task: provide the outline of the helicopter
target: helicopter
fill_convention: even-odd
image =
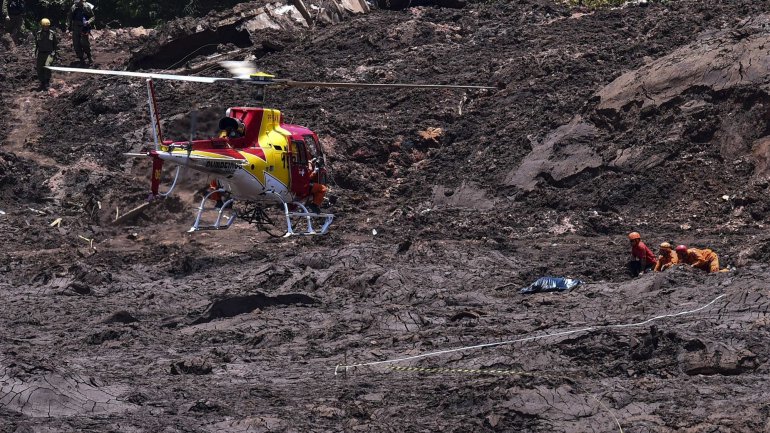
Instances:
[[[281,110],[263,107],[266,87],[393,88],[484,90],[496,89],[488,86],[391,83],[322,82],[281,79],[257,70],[253,63],[246,61],[224,61],[219,64],[231,73],[232,77],[213,77],[49,66],[52,71],[142,78],[146,80],[153,145],[139,153],[125,153],[130,157],[148,158],[152,161],[150,200],[166,197],[173,192],[184,167],[214,176],[210,190],[202,198],[193,224],[188,232],[229,229],[238,217],[272,236],[323,235],[329,231],[335,215],[320,210],[319,196],[323,198],[327,175],[326,159],[317,134],[307,127],[285,123]],[[189,140],[175,141],[166,139],[162,133],[153,79],[203,83],[251,84],[255,86],[254,97],[258,107],[229,107],[219,123],[220,137],[194,141],[192,132]],[[164,163],[175,164],[176,172],[167,191],[160,191]],[[203,223],[203,216],[214,212],[213,222]],[[215,206],[206,206],[210,201],[216,201]]]

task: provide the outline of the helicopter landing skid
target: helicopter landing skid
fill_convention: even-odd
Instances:
[[[194,224],[187,232],[192,232],[204,230],[217,230],[228,229],[233,223],[237,217],[237,213],[232,206],[234,199],[229,199],[223,203],[221,207],[206,207],[206,203],[210,196],[216,193],[224,194],[227,192],[223,189],[217,189],[210,192],[204,196],[198,209],[198,212]],[[214,210],[216,213],[216,219],[211,225],[201,225],[201,220],[204,212],[209,212]],[[225,222],[224,224],[222,223],[224,218]]]
[[[260,230],[265,232],[274,237],[306,236],[311,235],[322,235],[327,233],[334,217],[331,213],[312,213],[301,203],[297,202],[287,203],[277,193],[267,192],[275,197],[279,203],[266,206],[262,203],[249,202],[244,210],[240,214],[243,220],[254,225]],[[323,223],[318,231],[314,226],[313,221],[323,218]]]
[[[295,235],[321,235],[326,234],[333,220],[334,215],[329,213],[314,213],[309,211],[304,204],[298,202],[288,203],[283,202],[283,208],[287,225],[287,232],[284,237]],[[323,218],[323,224],[320,230],[316,231],[313,226],[313,218]],[[295,210],[291,212],[290,207],[293,207]],[[296,229],[300,229],[298,232]]]
[[[204,230],[220,230],[229,228],[238,216],[247,223],[257,226],[258,230],[266,232],[269,236],[280,237],[322,235],[327,233],[335,215],[328,213],[314,213],[309,211],[305,205],[299,202],[286,203],[279,194],[269,192],[280,202],[273,205],[267,205],[257,202],[246,202],[245,208],[239,213],[233,207],[234,198],[224,202],[221,208],[206,207],[206,202],[215,193],[226,193],[225,189],[218,189],[210,192],[204,196],[199,207],[195,222],[188,232],[192,232]],[[201,225],[202,216],[209,211],[216,211],[216,219],[211,225]],[[314,220],[323,219],[323,223],[318,231],[313,224]]]

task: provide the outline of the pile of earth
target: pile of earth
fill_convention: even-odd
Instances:
[[[499,91],[459,91],[288,89],[269,93],[267,101],[289,120],[318,132],[332,171],[333,231],[323,238],[273,239],[242,223],[222,232],[185,234],[208,179],[188,172],[178,197],[155,205],[129,225],[113,225],[110,220],[146,199],[149,166],[121,156],[150,142],[143,82],[57,75],[51,93],[35,93],[30,61],[17,54],[1,65],[0,219],[0,291],[6,301],[0,316],[0,411],[6,432],[28,429],[200,431],[442,430],[451,431],[764,431],[769,366],[767,302],[770,135],[766,45],[770,34],[765,5],[747,0],[712,5],[692,0],[593,10],[542,0],[471,2],[463,9],[421,7],[348,16],[343,22],[256,31],[242,17],[266,5],[255,1],[196,23],[184,18],[153,31],[116,31],[93,43],[99,68],[166,69],[173,42],[207,29],[213,51],[175,53],[188,63],[176,73],[226,74],[209,66],[222,57],[256,59],[261,70],[296,80],[482,84],[498,86]],[[158,82],[159,107],[167,134],[188,138],[190,110],[200,111],[196,136],[209,136],[226,107],[243,105],[251,97],[246,87]],[[712,276],[682,268],[630,280],[623,271],[629,248],[624,234],[637,229],[650,246],[666,241],[713,248],[736,271]],[[543,275],[570,276],[587,282],[571,292],[523,296],[517,290]],[[236,23],[248,36],[225,44],[216,29]],[[427,357],[423,354],[467,346],[480,346]]]

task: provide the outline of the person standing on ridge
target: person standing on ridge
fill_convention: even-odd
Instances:
[[[2,0],[3,30],[9,34],[11,40],[8,40],[3,34],[4,43],[8,45],[8,49],[13,52],[15,51],[16,45],[20,43],[22,34],[23,15],[26,8],[24,0]]]
[[[84,0],[75,0],[70,13],[70,30],[72,33],[73,47],[81,65],[85,65],[85,59],[86,57],[89,65],[93,63],[90,44],[90,34],[93,23],[95,19],[95,15],[93,11],[94,6]]]

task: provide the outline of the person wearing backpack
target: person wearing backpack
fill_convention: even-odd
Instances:
[[[2,15],[4,19],[4,29],[10,36],[13,44],[9,47],[13,50],[15,50],[15,44],[19,44],[22,34],[23,15],[25,11],[25,0],[2,0]]]
[[[84,0],[75,0],[70,13],[70,30],[72,34],[73,47],[81,65],[85,64],[85,56],[89,64],[93,63],[90,44],[90,33],[95,19],[94,10],[94,6]]]

